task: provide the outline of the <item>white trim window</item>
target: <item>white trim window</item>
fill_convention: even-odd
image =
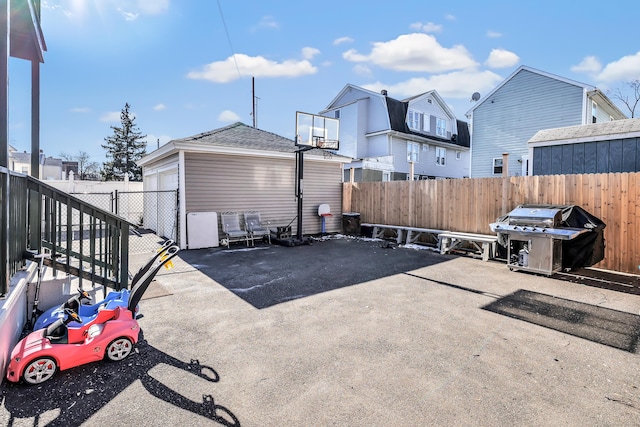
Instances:
[[[441,166],[445,166],[446,158],[446,149],[442,147],[436,147],[436,164]]]
[[[493,161],[493,174],[502,174],[503,170],[503,158],[501,157],[497,158],[494,158]]]
[[[592,123],[596,123],[597,121],[598,104],[594,101],[592,101]]]
[[[407,142],[407,162],[411,162],[418,163],[419,161],[420,144],[419,143],[411,142]]]
[[[456,150],[455,154],[456,156],[456,160],[461,160],[461,152],[460,150]]]
[[[436,135],[443,137],[446,137],[447,133],[447,120],[440,118],[436,118]]]
[[[429,145],[427,144],[422,144],[422,151],[424,152],[428,152],[429,150]]]
[[[414,110],[408,110],[407,119],[407,124],[410,129],[415,130],[422,130],[422,115],[423,114],[418,111]]]

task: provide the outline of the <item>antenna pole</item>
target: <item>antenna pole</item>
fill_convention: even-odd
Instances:
[[[257,121],[256,116],[256,108],[255,85],[255,77],[252,77],[252,109],[253,127],[256,128]]]

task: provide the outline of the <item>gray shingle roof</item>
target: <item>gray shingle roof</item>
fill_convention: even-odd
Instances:
[[[528,142],[531,143],[553,141],[575,140],[583,138],[586,139],[593,139],[593,138],[616,135],[622,135],[636,132],[640,132],[640,119],[626,119],[624,120],[617,120],[600,123],[574,126],[542,130],[538,131]]]
[[[249,149],[255,149],[282,152],[292,152],[296,151],[295,141],[270,132],[251,127],[240,122],[234,124],[188,137],[177,139],[173,142],[181,142],[208,145]]]

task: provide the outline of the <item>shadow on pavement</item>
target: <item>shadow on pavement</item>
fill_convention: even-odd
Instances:
[[[398,248],[386,241],[363,239],[339,238],[315,241],[311,244],[291,247],[271,245],[247,249],[235,244],[231,249],[213,249],[184,251],[179,254],[182,259],[256,308],[261,309],[285,302],[409,271],[447,261],[451,258],[442,256],[432,251]]]
[[[1,398],[6,409],[10,413],[9,426],[23,418],[34,418],[34,425],[60,426],[79,425],[91,417],[126,388],[138,380],[151,395],[182,409],[215,421],[224,426],[240,426],[240,422],[230,410],[214,403],[213,397],[209,394],[203,394],[203,402],[196,402],[178,393],[150,375],[149,371],[162,363],[179,369],[178,374],[181,382],[189,381],[188,373],[210,382],[218,382],[220,378],[213,368],[200,364],[198,360],[192,360],[187,364],[157,349],[146,342],[141,332],[140,340],[136,346],[137,351],[122,361],[113,363],[105,361],[98,362],[59,372],[50,380],[38,386],[32,386],[5,382],[0,386]],[[47,417],[54,417],[50,422]]]
[[[564,333],[633,353],[637,351],[638,341],[640,337],[640,316],[607,308],[565,299],[526,290],[519,290],[482,307],[486,310],[545,327]]]

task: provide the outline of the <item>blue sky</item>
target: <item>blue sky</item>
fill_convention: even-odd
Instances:
[[[628,1],[446,1],[405,0],[401,2],[341,1],[304,2],[287,0],[42,0],[42,27],[48,50],[41,68],[41,146],[49,156],[87,152],[94,161],[104,162],[103,138],[112,135],[110,125],[120,125],[119,113],[128,101],[140,131],[148,136],[148,152],[172,139],[190,136],[238,121],[252,125],[252,75],[255,81],[257,127],[293,139],[296,110],[315,114],[325,108],[347,83],[377,91],[387,89],[389,96],[400,99],[436,89],[460,119],[465,119],[473,91],[485,95],[522,64],[607,90],[626,87],[624,82],[640,78],[640,46],[636,38],[639,3]],[[30,63],[12,58],[9,62],[9,143],[20,151],[30,151]]]

